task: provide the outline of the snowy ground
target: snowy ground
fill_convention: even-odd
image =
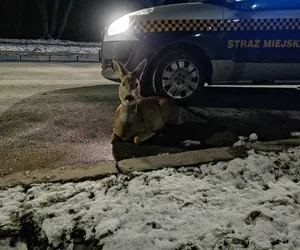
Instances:
[[[101,43],[91,42],[75,42],[71,41],[53,40],[43,40],[37,39],[33,40],[21,39],[0,39],[0,52],[27,52],[50,53],[57,53],[66,54],[70,53],[83,54],[98,54],[101,47]]]
[[[186,168],[162,170],[144,173],[135,173],[128,176],[113,176],[97,181],[89,181],[78,183],[36,185],[28,188],[17,187],[0,191],[0,234],[3,239],[3,231],[21,231],[21,235],[27,240],[27,244],[36,249],[47,249],[48,244],[54,249],[92,249],[115,250],[119,249],[168,250],[245,249],[256,250],[277,249],[283,250],[300,249],[300,147],[277,153],[257,153],[250,150],[248,158]],[[9,249],[9,239],[0,241],[0,249]],[[83,247],[83,241],[89,247]],[[17,236],[10,243],[16,242]]]

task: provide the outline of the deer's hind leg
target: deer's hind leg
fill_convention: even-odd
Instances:
[[[150,131],[145,131],[140,133],[134,137],[134,142],[135,144],[139,144],[149,139],[155,135],[157,133]]]
[[[173,100],[165,99],[161,99],[159,102],[159,103],[161,114],[165,124],[172,126],[183,124],[183,120],[179,118],[180,111],[179,106],[172,101]]]

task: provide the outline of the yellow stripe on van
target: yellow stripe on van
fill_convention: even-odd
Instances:
[[[136,33],[140,33],[169,32],[204,32],[237,31],[267,31],[300,30],[300,18],[262,18],[260,19],[239,19],[235,20],[229,19],[225,20],[217,19],[208,19],[202,20],[188,19],[166,20],[155,20],[141,21],[135,25],[134,30]]]

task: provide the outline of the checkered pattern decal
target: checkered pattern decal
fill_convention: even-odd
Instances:
[[[208,32],[231,31],[266,31],[289,30],[300,30],[300,18],[270,18],[266,19],[259,19],[225,20],[218,19],[196,20],[195,19],[189,20],[157,20],[141,21],[135,25],[134,30],[136,33],[161,32],[187,32],[191,31],[196,32]]]

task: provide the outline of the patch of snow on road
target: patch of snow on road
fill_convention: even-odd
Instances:
[[[258,140],[258,137],[256,133],[252,133],[249,137],[249,141],[253,142]]]
[[[300,249],[300,184],[300,148],[295,148],[279,153],[256,153],[252,149],[246,159],[238,158],[228,162],[205,164],[198,167],[184,167],[177,169],[168,168],[150,172],[126,175],[111,176],[99,181],[89,181],[78,183],[35,185],[27,190],[25,202],[20,206],[16,206],[21,215],[32,213],[34,222],[40,230],[40,239],[47,239],[53,247],[63,243],[66,249],[73,249],[74,231],[78,237],[85,242],[97,240],[99,248],[106,250],[126,249],[130,250],[141,249],[146,250],[205,249],[246,249],[254,250],[273,249],[277,250],[288,249]],[[1,212],[11,213],[11,203],[2,202]],[[22,190],[17,188],[12,191],[1,191],[5,192],[14,192],[16,197],[22,197]],[[3,192],[0,197],[5,197]]]
[[[239,136],[238,138],[240,139],[238,140],[245,141],[249,138],[244,136]]]
[[[253,134],[250,134],[249,138],[244,136],[239,136],[239,140],[234,143],[233,146],[236,147],[245,145],[247,141],[248,142],[249,141],[250,142],[254,142],[258,140],[258,137],[256,133],[251,133]]]
[[[190,140],[186,140],[180,143],[184,144],[185,147],[188,147],[194,145],[201,145],[201,142],[200,141]]]
[[[240,140],[236,142],[232,145],[235,147],[242,146],[246,144],[244,140]]]

